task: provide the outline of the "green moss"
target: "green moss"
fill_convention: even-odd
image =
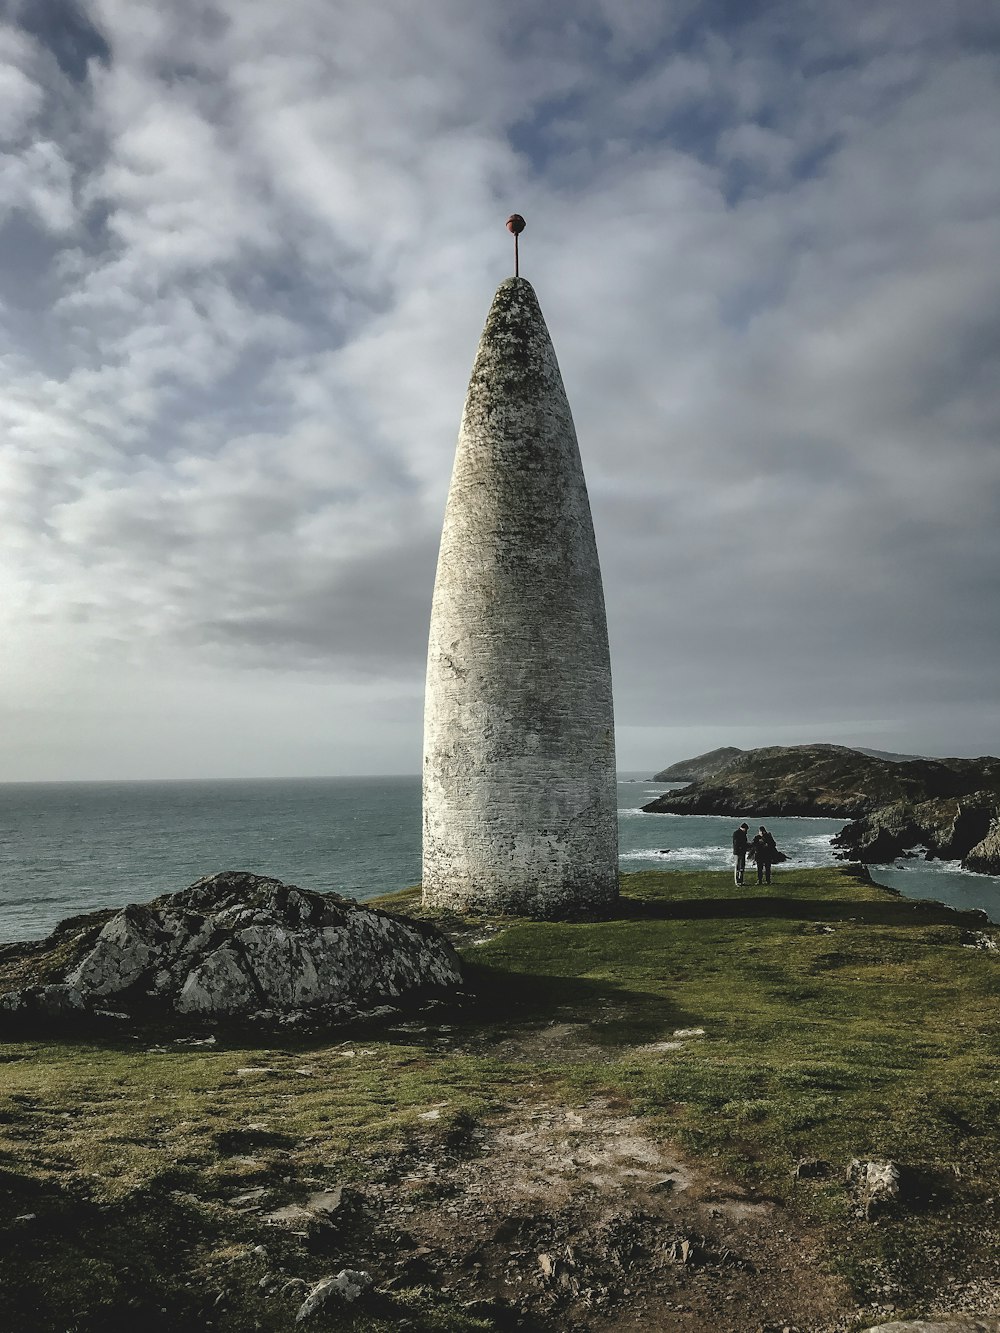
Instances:
[[[862,1297],[886,1272],[916,1299],[943,1255],[960,1275],[985,1271],[1000,1169],[999,966],[995,956],[963,946],[962,931],[982,929],[982,918],[900,899],[842,870],[787,871],[769,888],[736,890],[722,874],[649,873],[625,877],[620,908],[605,920],[571,923],[510,922],[485,944],[465,946],[474,1003],[446,1019],[451,1030],[386,1029],[269,1044],[190,1047],[150,1035],[8,1043],[0,1052],[0,1214],[15,1244],[0,1269],[0,1297],[25,1329],[117,1327],[127,1317],[150,1327],[204,1327],[204,1303],[216,1288],[229,1292],[217,1327],[287,1327],[289,1314],[254,1297],[254,1264],[225,1257],[227,1246],[253,1247],[222,1202],[241,1189],[316,1177],[365,1180],[430,1136],[460,1140],[502,1105],[560,1094],[575,1100],[614,1093],[659,1132],[813,1219],[836,1227],[843,1266]],[[927,1186],[924,1203],[857,1239],[840,1176],[848,1157],[894,1157],[914,1169]],[[462,1312],[435,1303],[420,1315],[426,1327],[476,1328]],[[833,1165],[832,1178],[795,1182],[791,1169],[801,1157],[821,1157]],[[552,1023],[573,1023],[573,1039],[565,1048],[543,1040]],[[416,890],[378,904],[419,915]],[[700,1029],[705,1035],[675,1038],[676,1029]]]

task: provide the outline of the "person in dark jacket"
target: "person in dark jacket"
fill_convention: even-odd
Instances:
[[[764,826],[760,826],[758,832],[752,840],[751,848],[757,871],[757,883],[771,884],[771,869],[777,849],[774,838]]]
[[[733,832],[732,839],[733,854],[735,858],[735,868],[734,877],[736,886],[742,886],[744,882],[745,865],[749,842],[748,837],[748,824],[744,822]]]

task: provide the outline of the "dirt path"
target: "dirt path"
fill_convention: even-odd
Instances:
[[[399,1267],[421,1281],[432,1275],[470,1300],[498,1300],[535,1324],[563,1329],[678,1329],[692,1333],[844,1329],[850,1302],[843,1284],[822,1271],[822,1240],[797,1230],[781,1208],[707,1175],[646,1136],[639,1121],[602,1099],[574,1109],[551,1103],[513,1106],[495,1125],[474,1129],[468,1156],[419,1164],[381,1193],[385,1213],[419,1241],[416,1250]]]
[[[680,1333],[837,1333],[850,1327],[857,1313],[844,1282],[825,1270],[826,1237],[808,1230],[775,1200],[756,1196],[688,1161],[672,1147],[651,1138],[645,1125],[608,1097],[571,1107],[550,1098],[511,1104],[497,1119],[472,1125],[460,1141],[427,1140],[425,1149],[388,1168],[379,1184],[366,1186],[367,1209],[380,1218],[379,1229],[406,1238],[395,1258],[390,1287],[423,1284],[443,1287],[496,1325],[577,1330],[676,1330]],[[516,1062],[592,1060],[601,1052],[587,1041],[587,1027],[567,1020],[511,1039],[493,1053]],[[679,1031],[647,1052],[654,1060],[703,1035],[700,1029]],[[429,1125],[448,1116],[446,1102],[423,1113]]]
[[[776,1199],[761,1196],[653,1136],[648,1123],[631,1114],[626,1102],[607,1094],[577,1105],[563,1102],[546,1083],[527,1096],[522,1092],[495,1115],[464,1123],[445,1100],[425,1107],[418,1118],[427,1125],[402,1151],[375,1152],[358,1186],[284,1176],[298,1200],[303,1185],[315,1191],[311,1198],[274,1210],[275,1190],[262,1188],[233,1201],[270,1227],[286,1229],[333,1265],[370,1272],[375,1291],[412,1309],[414,1289],[444,1290],[452,1305],[498,1329],[704,1333],[844,1333],[873,1326],[897,1316],[887,1287],[884,1304],[858,1309],[845,1280],[831,1272],[835,1238]],[[513,1066],[539,1068],[601,1058],[590,1027],[567,1019],[514,1034],[489,1050]],[[635,1053],[660,1061],[705,1036],[701,1028],[681,1029]],[[463,1043],[451,1027],[412,1022],[393,1029],[454,1048]],[[992,1312],[995,1301],[970,1291],[975,1310]],[[423,1324],[403,1316],[398,1326],[417,1332]]]

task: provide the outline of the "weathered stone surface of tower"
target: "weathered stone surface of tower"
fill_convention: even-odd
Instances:
[[[587,492],[573,422],[553,348],[533,288],[524,278],[502,282],[492,304],[472,371],[446,511],[433,600],[426,685],[423,790],[423,895],[425,904],[453,909],[550,917],[573,916],[613,901],[618,893],[618,851],[612,690],[603,589]]]

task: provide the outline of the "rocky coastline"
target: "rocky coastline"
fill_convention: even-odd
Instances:
[[[845,859],[879,864],[919,851],[926,859],[957,860],[966,870],[1000,875],[1000,759],[993,757],[901,760],[868,754],[843,746],[817,744],[741,751],[728,760],[723,749],[679,763],[659,774],[702,771],[706,774],[681,791],[671,791],[642,807],[646,812],[768,817],[795,816],[850,819],[833,843]]]

